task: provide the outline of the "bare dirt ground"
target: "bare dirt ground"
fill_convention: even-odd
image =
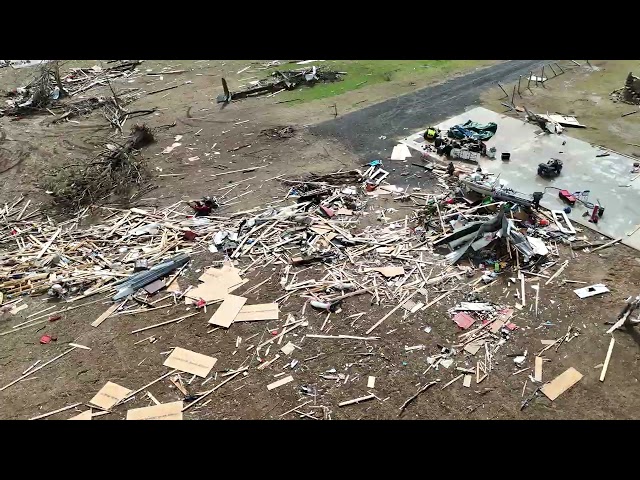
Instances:
[[[561,260],[571,259],[561,278],[606,284],[612,292],[581,301],[572,291],[575,285],[555,283],[541,288],[539,318],[526,307],[512,318],[518,328],[504,347],[500,362],[484,382],[464,389],[460,381],[443,390],[438,386],[422,394],[405,410],[402,419],[609,419],[638,418],[640,399],[637,374],[640,357],[640,331],[623,329],[616,334],[616,344],[605,382],[598,380],[609,342],[604,322],[613,320],[628,296],[637,294],[640,281],[640,255],[634,250],[618,245],[594,254],[578,252],[571,258],[568,247],[560,246]],[[330,172],[363,164],[361,160],[338,143],[308,134],[305,125],[319,119],[321,108],[312,116],[313,106],[296,109],[275,104],[276,98],[242,100],[222,110],[215,103],[221,73],[240,70],[242,62],[207,61],[202,68],[179,76],[179,88],[137,100],[135,108],[160,107],[160,114],[143,118],[152,128],[177,122],[175,127],[157,129],[156,143],[142,151],[156,177],[157,189],[147,194],[139,206],[169,205],[179,200],[217,194],[217,190],[228,183],[247,180],[227,196],[245,194],[222,215],[281,200],[289,189],[272,177]],[[242,364],[250,354],[243,343],[236,349],[236,337],[268,338],[268,330],[281,327],[282,321],[244,323],[207,333],[206,313],[150,332],[158,341],[135,343],[149,335],[129,333],[134,329],[175,317],[186,308],[182,305],[141,315],[111,317],[97,329],[88,325],[108,307],[106,300],[65,314],[57,322],[0,337],[0,384],[9,383],[37,360],[47,360],[64,351],[68,341],[90,346],[90,351],[78,350],[0,393],[0,419],[25,419],[77,402],[86,402],[109,380],[135,391],[168,371],[162,364],[170,347],[179,346],[219,358],[214,370],[221,374]],[[301,347],[291,356],[300,362],[291,373],[296,380],[271,392],[265,389],[277,373],[290,371],[279,362],[229,383],[216,392],[206,406],[186,411],[186,419],[274,419],[295,406],[312,399],[330,409],[332,419],[396,419],[401,404],[429,379],[440,378],[442,385],[457,376],[457,371],[444,369],[424,375],[427,356],[439,352],[438,346],[454,343],[459,331],[446,310],[464,298],[458,291],[426,311],[403,320],[398,312],[377,329],[381,341],[326,340],[303,338],[304,334],[293,332],[287,338]],[[5,165],[0,186],[0,203],[11,202],[23,192],[36,203],[49,199],[35,186],[50,165],[78,155],[91,155],[111,133],[105,122],[96,115],[52,127],[45,126],[42,116],[16,121],[0,118],[0,154]],[[544,380],[548,381],[573,366],[585,377],[555,401],[539,398],[523,411],[519,411],[527,372],[512,376],[518,369],[507,355],[529,350],[526,366],[533,366],[533,354],[543,348],[540,341],[562,337],[571,323],[582,333],[569,343],[545,353]],[[363,335],[365,331],[395,305],[373,306],[366,295],[346,300],[342,313],[331,319],[329,334]],[[281,267],[269,266],[255,275],[239,294],[266,279],[271,279],[248,297],[249,303],[270,302],[281,296]],[[481,300],[514,304],[514,286],[506,287],[511,273],[506,271],[498,282],[481,292]],[[45,307],[45,299],[26,298],[29,309],[0,320],[3,332]],[[200,270],[221,258],[217,253],[196,256],[181,283],[195,284]],[[147,389],[162,403],[183,399],[179,391],[165,379]],[[338,402],[366,395],[368,375],[377,377],[374,393],[381,399],[339,409]],[[260,135],[261,129],[290,124],[298,129],[293,139],[274,140]],[[95,420],[124,419],[127,408],[147,406],[151,401],[140,393],[134,400]],[[304,300],[294,296],[281,305],[281,320],[289,313],[299,316]],[[174,80],[167,75],[162,82],[140,78],[126,85],[155,90]],[[308,333],[318,333],[326,315],[307,309]],[[16,87],[15,71],[0,72],[0,88]],[[318,376],[333,368],[349,376],[347,381],[326,380]],[[197,379],[187,386],[190,393],[203,392],[215,383]],[[263,165],[268,166],[252,172],[211,177],[221,172]],[[371,200],[370,207],[400,207],[392,199]],[[298,280],[325,275],[322,266],[307,270]],[[58,336],[58,341],[43,346],[37,342],[44,332]],[[182,135],[181,145],[168,155],[160,152],[174,142],[175,135]],[[472,367],[476,361],[458,354],[456,366]],[[424,344],[426,349],[406,353],[404,346]],[[70,410],[48,418],[65,419],[79,412]],[[353,324],[345,317],[360,312],[367,314]],[[162,66],[184,68],[186,62],[162,62]],[[303,394],[302,386],[316,390],[316,397]],[[141,67],[159,69],[158,62],[144,63]],[[525,398],[535,389],[528,381]],[[295,412],[282,418],[301,418]],[[587,230],[588,238],[600,238]],[[404,217],[401,207],[395,218]]]

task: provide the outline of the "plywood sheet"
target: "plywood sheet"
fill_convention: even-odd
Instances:
[[[375,388],[375,384],[376,378],[375,376],[369,376],[368,378],[367,387],[372,389]]]
[[[117,403],[125,398],[131,391],[131,390],[109,381],[101,388],[95,396],[91,399],[89,403],[97,406],[105,410],[109,410]]]
[[[183,401],[177,401],[169,403],[156,405],[148,407],[138,408],[128,410],[126,418],[128,420],[183,420],[183,415],[182,411],[183,405]]]
[[[246,298],[233,295],[228,295],[207,323],[227,328],[232,324],[247,300]]]
[[[217,361],[216,358],[201,354],[178,347],[176,347],[166,360],[163,365],[204,378],[208,375]]]
[[[277,303],[270,303],[266,304],[244,305],[234,320],[234,322],[270,320],[277,320],[279,317],[279,307]]]
[[[472,355],[475,355],[482,346],[484,345],[485,341],[483,340],[475,340],[465,345],[464,350]]]
[[[541,389],[542,393],[552,401],[559,397],[563,393],[574,385],[583,378],[583,375],[574,368],[572,366],[563,373],[550,382],[544,385]]]
[[[91,420],[92,418],[92,410],[90,409],[83,412],[68,419],[69,420]]]
[[[534,377],[537,382],[541,382],[542,380],[542,371],[543,361],[541,357],[535,357],[534,372]]]
[[[288,383],[294,380],[292,376],[287,376],[277,381],[272,383],[267,386],[268,390],[272,390]]]
[[[295,349],[295,347],[293,343],[289,342],[283,346],[280,350],[286,355],[290,355]]]

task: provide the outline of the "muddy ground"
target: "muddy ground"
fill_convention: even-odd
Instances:
[[[577,252],[572,259],[567,246],[559,246],[560,260],[571,259],[561,278],[608,285],[612,292],[581,301],[572,291],[577,285],[558,282],[541,287],[538,319],[529,310],[530,301],[512,320],[519,327],[498,355],[499,363],[486,380],[465,389],[460,381],[443,390],[437,385],[412,402],[400,419],[609,419],[638,418],[640,399],[637,374],[640,357],[640,331],[619,330],[605,382],[598,380],[609,342],[604,322],[613,320],[629,295],[637,295],[640,278],[640,255],[634,250],[618,245],[594,254]],[[136,108],[159,107],[161,113],[144,119],[152,128],[177,122],[175,127],[157,129],[157,142],[143,151],[159,185],[138,206],[168,205],[182,199],[212,194],[228,183],[247,180],[226,197],[247,193],[221,214],[247,209],[283,199],[288,188],[272,177],[328,172],[360,165],[364,162],[342,144],[312,135],[298,116],[301,110],[281,108],[270,99],[243,100],[222,110],[211,101],[219,92],[217,76],[226,68],[212,61],[207,69],[181,74],[180,81],[193,81],[157,98],[150,96],[135,103]],[[177,324],[132,335],[132,330],[178,316],[187,308],[182,305],[141,315],[111,317],[97,329],[88,325],[108,307],[106,300],[65,314],[59,321],[0,337],[0,384],[9,383],[37,360],[47,361],[65,350],[67,341],[89,346],[91,351],[77,350],[0,393],[0,419],[25,419],[77,402],[86,402],[109,380],[135,391],[168,371],[162,364],[170,347],[178,346],[216,357],[218,375],[249,361],[245,341],[236,349],[236,338],[267,339],[270,329],[280,328],[288,312],[299,318],[303,300],[293,296],[281,305],[281,321],[238,323],[229,329],[210,331],[204,312]],[[211,403],[186,411],[186,419],[277,419],[290,408],[309,400],[328,407],[333,419],[396,419],[404,401],[426,382],[438,378],[443,385],[457,375],[454,367],[473,367],[475,360],[458,353],[453,367],[425,374],[427,356],[438,352],[438,345],[454,343],[459,330],[446,311],[464,296],[457,291],[428,310],[404,319],[400,313],[392,315],[378,329],[379,341],[327,340],[304,338],[304,328],[286,337],[301,348],[290,356],[300,361],[291,373],[281,361],[228,383],[211,396]],[[47,127],[41,118],[19,120],[0,119],[3,162],[23,161],[1,175],[0,202],[11,202],[23,191],[36,203],[49,199],[36,186],[48,165],[93,152],[111,134],[104,120],[94,115],[79,122]],[[529,371],[512,376],[518,369],[507,355],[529,351],[526,366],[533,366],[533,354],[542,348],[541,340],[560,338],[572,323],[582,334],[558,349],[545,352],[543,380],[549,380],[573,366],[585,377],[553,403],[542,396],[521,412],[523,386]],[[329,334],[364,335],[365,331],[395,305],[373,306],[365,295],[344,301],[342,313],[331,316]],[[268,278],[272,279],[248,296],[248,303],[271,302],[283,294],[279,282],[282,267],[269,266],[252,275],[244,291]],[[506,286],[513,273],[506,271],[495,284],[481,292],[481,300],[513,305],[515,288]],[[1,319],[3,332],[46,307],[45,299],[25,298],[29,308],[12,317]],[[166,379],[147,389],[162,403],[179,400],[183,395]],[[195,257],[181,284],[195,284],[200,270],[221,257],[212,253]],[[139,393],[134,400],[95,420],[124,419],[127,408],[147,406],[151,400]],[[292,124],[298,132],[292,139],[275,140],[260,135],[261,129]],[[318,333],[326,315],[306,309],[307,333]],[[370,390],[380,399],[339,409],[338,402],[365,395]],[[296,380],[271,392],[265,388],[284,370]],[[187,387],[191,393],[205,391],[217,382],[196,379]],[[322,379],[318,376],[333,368],[349,376],[346,382]],[[167,83],[167,78],[159,85],[143,77],[132,83],[152,91]],[[399,208],[398,218],[405,214],[395,201],[371,200],[369,205]],[[268,165],[252,172],[210,177],[224,171]],[[183,144],[168,155],[160,153],[178,134]],[[323,267],[313,267],[298,279],[317,278],[325,274]],[[44,332],[58,336],[58,341],[42,346],[38,340]],[[72,409],[49,418],[65,420],[78,412]],[[426,349],[406,353],[403,347],[424,344]],[[347,316],[361,312],[367,313],[353,324]],[[375,388],[367,389],[367,376],[376,376]],[[317,392],[315,397],[303,394],[303,385]],[[157,339],[154,343],[138,342],[151,335]],[[525,398],[536,388],[528,381]],[[4,72],[0,71],[1,84],[6,89]],[[165,62],[173,68],[185,62]],[[299,414],[291,413],[282,418],[299,418]],[[587,237],[600,239],[585,228]],[[243,145],[250,145],[234,152],[229,151]],[[249,364],[258,366],[254,356]]]

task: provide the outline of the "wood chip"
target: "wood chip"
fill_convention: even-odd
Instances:
[[[272,390],[288,383],[294,380],[294,378],[290,375],[288,376],[283,378],[279,380],[268,385],[267,386],[267,390]]]
[[[559,397],[563,393],[574,385],[583,378],[583,375],[574,368],[572,366],[563,373],[550,382],[544,385],[541,389],[542,393],[552,401]]]
[[[176,347],[162,365],[185,372],[196,375],[202,378],[206,378],[218,360],[215,358],[178,347]]]
[[[109,381],[97,393],[89,402],[91,404],[101,408],[104,410],[110,410],[115,405],[126,397],[131,393],[131,390]]]
[[[291,342],[289,342],[283,346],[280,350],[280,351],[286,355],[290,355],[294,350],[295,352],[295,347],[293,343]]]
[[[183,402],[180,401],[146,407],[127,410],[126,420],[183,420],[183,415],[182,411],[183,407]]]
[[[246,302],[246,298],[233,295],[228,295],[207,323],[227,328],[233,323],[233,322]]]
[[[279,317],[279,307],[277,303],[268,303],[266,304],[244,305],[234,320],[236,322],[270,320],[277,320]]]

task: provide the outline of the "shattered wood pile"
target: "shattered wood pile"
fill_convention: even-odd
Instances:
[[[222,77],[223,94],[217,96],[217,103],[227,103],[234,100],[268,94],[271,96],[286,90],[293,90],[303,85],[312,86],[318,83],[326,83],[340,81],[342,76],[347,72],[338,72],[312,66],[314,67],[287,71],[274,71],[269,78],[252,82],[250,87],[236,92],[230,92],[228,88],[226,80]]]
[[[88,114],[95,109],[113,104],[118,110],[137,98],[137,89],[129,89],[117,96],[112,88],[113,97],[96,96],[77,100],[71,99],[97,86],[111,86],[110,81],[119,78],[126,78],[132,75],[141,61],[134,61],[124,61],[104,69],[98,66],[90,68],[72,68],[70,72],[61,78],[59,62],[55,61],[45,63],[41,66],[33,81],[24,87],[19,87],[7,94],[8,99],[6,108],[0,110],[0,115],[15,116],[23,116],[42,113],[58,115],[54,122],[71,119],[76,116]]]
[[[521,332],[516,322],[525,322],[525,308],[538,319],[540,290],[559,279],[569,260],[560,263],[557,242],[580,240],[552,215],[515,204],[468,199],[458,185],[452,187],[444,181],[448,177],[434,169],[441,192],[425,194],[374,181],[382,165],[373,161],[366,170],[343,171],[301,179],[280,179],[288,190],[284,202],[235,213],[223,212],[233,199],[225,198],[238,183],[223,188],[229,191],[199,203],[182,202],[157,210],[99,208],[103,222],[82,229],[83,219],[92,213],[88,207],[66,221],[57,224],[23,198],[0,211],[7,229],[0,239],[0,289],[4,294],[3,313],[13,315],[26,308],[25,295],[48,294],[52,306],[30,314],[26,321],[0,332],[0,336],[35,327],[60,314],[104,299],[72,303],[101,293],[114,302],[91,326],[97,328],[114,317],[162,310],[171,318],[131,331],[133,345],[157,339],[144,333],[186,321],[201,323],[209,333],[223,328],[233,332],[235,323],[256,322],[255,334],[232,340],[249,355],[234,362],[234,367],[219,375],[213,370],[219,359],[188,349],[188,344],[172,348],[163,364],[168,371],[144,386],[107,384],[91,399],[76,399],[90,404],[83,417],[108,414],[166,378],[180,393],[178,401],[161,404],[149,393],[153,406],[128,409],[127,419],[179,419],[194,406],[201,410],[214,400],[211,395],[228,383],[249,375],[261,377],[265,390],[292,389],[310,400],[279,415],[330,420],[333,408],[347,408],[364,402],[383,401],[375,393],[376,378],[370,375],[359,397],[333,403],[315,386],[299,385],[300,366],[307,370],[314,356],[299,361],[297,352],[313,342],[334,342],[370,346],[368,354],[402,323],[415,321],[432,308],[449,303],[449,322],[460,329],[457,336],[430,349],[422,344],[404,346],[404,353],[423,357],[427,382],[410,397],[393,399],[401,416],[419,397],[442,381],[441,389],[479,385],[507,358],[516,375],[533,369],[523,388],[523,399],[528,381],[535,389],[519,406],[523,410],[541,392],[552,401],[583,377],[572,368],[551,382],[542,384],[543,353],[573,340],[581,333],[572,323],[561,337],[506,358],[506,343]],[[33,366],[0,390],[6,389],[66,355],[91,355],[89,347],[72,343],[63,353]],[[488,302],[482,292],[500,279],[517,295],[515,304]],[[266,283],[277,284],[270,271],[277,265],[281,295],[261,303],[249,300]],[[193,286],[184,283],[190,257],[205,254],[210,261]],[[390,219],[398,210],[377,207],[376,198],[383,195],[412,206],[402,218]],[[344,385],[351,375],[334,370],[318,372],[319,385]],[[263,322],[280,325],[264,340]],[[469,259],[469,265],[453,265],[451,254]],[[361,228],[360,220],[372,214],[378,222]],[[580,294],[588,296],[606,292],[597,285]],[[34,418],[42,418],[81,405],[76,403]],[[218,383],[203,390],[202,385],[212,380]],[[198,377],[197,389],[186,388]],[[191,381],[183,382],[181,374],[191,375]],[[361,310],[346,316],[345,309]]]

